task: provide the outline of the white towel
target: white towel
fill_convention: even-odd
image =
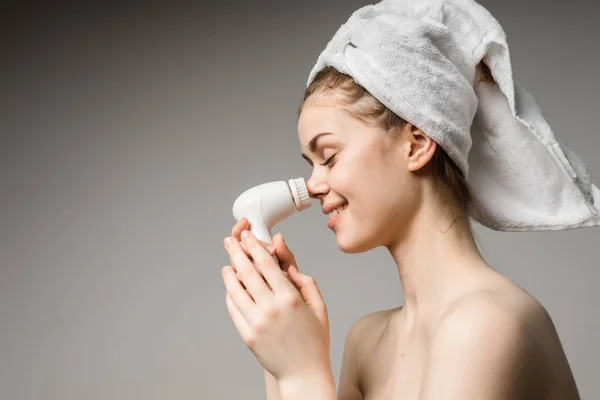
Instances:
[[[497,20],[482,6],[471,0],[385,0],[379,3],[360,8],[340,27],[319,57],[309,76],[307,87],[319,70],[329,65],[351,76],[381,102],[401,117],[418,127],[440,145],[463,172],[477,199],[482,218],[473,217],[484,226],[500,231],[560,230],[600,225],[600,190],[593,184],[584,162],[559,141],[545,119],[532,96],[513,79],[509,51],[505,34]],[[481,60],[488,67],[496,83],[480,81],[477,67]]]

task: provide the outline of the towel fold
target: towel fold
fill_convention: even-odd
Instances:
[[[584,162],[564,145],[551,129],[532,96],[514,80],[506,36],[501,26],[485,8],[471,0],[386,0],[357,9],[338,30],[318,58],[308,78],[307,87],[320,69],[331,66],[349,75],[392,111],[421,129],[444,149],[464,174],[476,197],[478,213],[472,217],[483,225],[498,231],[560,230],[600,225],[600,191],[593,183]],[[494,79],[480,79],[487,68]]]

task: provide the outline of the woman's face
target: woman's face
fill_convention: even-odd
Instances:
[[[418,205],[418,190],[413,190],[415,183],[407,167],[411,150],[410,142],[405,134],[390,134],[353,116],[333,101],[313,100],[309,97],[302,110],[298,124],[299,138],[303,155],[314,169],[307,183],[310,197],[320,199],[322,208],[334,205],[348,205],[335,219],[335,225],[329,227],[335,232],[339,248],[346,253],[358,253],[383,245],[387,245],[398,238],[411,222],[411,216]],[[313,152],[309,145],[311,141],[315,144]],[[326,215],[324,224],[330,219]],[[320,165],[329,160],[327,165]]]

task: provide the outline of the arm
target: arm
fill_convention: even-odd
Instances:
[[[474,399],[517,400],[526,398],[525,388],[529,385],[533,388],[533,382],[529,382],[527,367],[529,349],[533,346],[528,342],[527,319],[523,311],[512,308],[489,296],[478,296],[452,308],[443,318],[432,340],[431,351],[425,369],[419,400],[469,400]]]
[[[335,382],[331,369],[323,371],[314,371],[304,376],[287,381],[279,381],[279,389],[283,400],[337,400]]]
[[[278,383],[275,377],[265,369],[264,372],[265,384],[266,400],[282,400],[280,392]]]
[[[355,322],[350,329],[347,335],[344,347],[341,368],[338,392],[338,400],[362,400],[363,396],[358,383],[358,367],[359,345],[359,340],[362,335],[362,330],[366,320],[364,317]]]
[[[284,400],[307,399],[316,399],[357,400],[362,400],[363,396],[358,383],[358,371],[360,348],[359,343],[364,334],[363,330],[369,328],[373,322],[368,315],[357,320],[351,327],[346,337],[343,353],[338,392],[334,397],[335,389],[335,383],[332,376],[325,373],[323,379],[316,378],[311,382],[306,382],[299,385],[294,388],[290,386],[284,387]]]

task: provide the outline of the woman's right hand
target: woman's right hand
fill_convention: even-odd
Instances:
[[[290,265],[294,265],[298,268],[293,254],[285,244],[281,233],[279,233],[274,236],[272,245],[260,240],[260,243],[268,250],[271,255],[276,255],[279,261],[280,268],[281,268],[288,279],[293,283],[287,272]],[[243,217],[232,228],[231,236],[240,242],[241,246],[250,258],[250,255],[241,240],[241,235],[242,231],[250,229],[250,224],[247,218]],[[262,275],[261,271],[258,272]]]
[[[273,244],[269,248],[269,244],[259,240],[259,241],[269,252],[272,256],[276,255],[278,259],[280,267],[290,282],[294,283],[287,273],[287,270],[291,264],[297,266],[294,257],[290,250],[285,246],[282,235],[279,232],[273,239]],[[264,371],[267,399],[270,400],[282,400],[278,383],[275,377],[270,372],[265,369]],[[246,248],[241,240],[241,232],[250,228],[250,224],[247,218],[242,218],[232,227],[231,236],[235,238],[241,245],[246,254],[252,259]],[[241,285],[250,294],[241,281],[238,276]]]

